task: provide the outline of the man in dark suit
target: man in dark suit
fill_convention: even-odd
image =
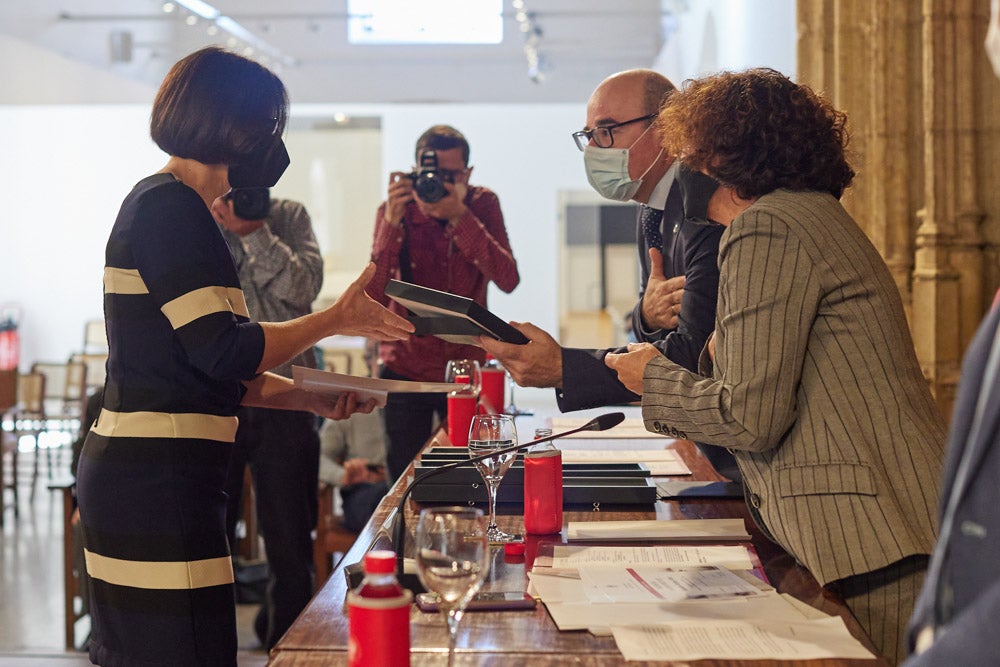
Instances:
[[[660,147],[660,133],[653,121],[663,101],[675,88],[662,74],[643,68],[616,73],[598,84],[588,103],[585,129],[572,134],[582,153],[589,182],[597,192],[608,199],[638,202],[637,241],[640,270],[640,297],[631,315],[631,335],[636,341],[653,343],[667,357],[694,372],[708,335],[714,330],[718,282],[717,254],[722,227],[698,223],[707,217],[707,203],[719,184],[705,175],[685,169]],[[619,403],[637,402],[640,397],[626,388],[602,361],[609,350],[561,348],[546,332],[529,324],[517,325],[532,342],[521,347],[485,340],[482,346],[501,361],[519,385],[556,388],[559,407],[563,412]],[[738,481],[740,473],[731,454],[723,448],[704,446],[702,451],[720,473]]]
[[[1000,308],[994,307],[982,324],[965,356],[960,384],[953,412],[945,463],[939,535],[924,584],[911,619],[909,631],[912,654],[905,664],[911,666],[951,664],[972,665],[996,664],[1000,651],[1000,635],[996,630],[996,619],[1000,613],[1000,582],[994,565],[1000,550],[1000,516],[997,512],[997,481],[1000,477]]]

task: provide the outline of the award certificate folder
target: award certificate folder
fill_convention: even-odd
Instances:
[[[529,341],[524,335],[472,299],[398,280],[392,278],[385,287],[385,294],[404,306],[413,314],[410,319],[416,328],[415,335],[433,335],[450,342],[473,345],[477,345],[477,337],[485,335],[507,343],[524,344]]]
[[[380,407],[385,405],[388,393],[400,392],[415,393],[447,393],[463,385],[448,383],[440,383],[393,380],[348,375],[297,366],[292,366],[292,373],[295,386],[307,391],[333,396],[346,392],[354,392],[361,403],[373,397],[376,401],[376,405]]]

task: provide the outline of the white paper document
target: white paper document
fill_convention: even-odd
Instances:
[[[647,430],[641,418],[627,418],[620,424],[608,430],[600,432],[590,431],[584,431],[563,437],[572,438],[599,438],[603,439],[610,438],[658,438],[658,435]],[[553,432],[578,428],[589,422],[589,418],[559,416],[551,418]]]
[[[625,565],[645,566],[650,565],[674,568],[694,566],[713,565],[734,570],[750,570],[756,567],[747,548],[741,545],[730,546],[653,546],[655,547],[554,545],[551,556],[543,555],[535,558],[533,572],[543,568],[570,569],[605,567],[621,567]]]
[[[538,576],[531,574],[532,583],[560,631],[587,630],[596,635],[607,635],[611,633],[611,625],[638,625],[669,623],[683,621],[697,621],[703,623],[720,620],[751,620],[759,618],[800,622],[808,619],[800,610],[773,591],[754,596],[735,598],[688,600],[678,602],[595,604],[587,599],[581,581],[560,577]],[[564,600],[554,600],[560,594]]]
[[[569,522],[567,530],[568,541],[597,540],[641,540],[696,541],[748,540],[750,536],[747,531],[743,519],[737,518],[720,519],[648,520]]]
[[[760,617],[752,621],[684,621],[664,625],[612,626],[612,633],[619,649],[627,661],[660,660],[667,656],[674,661],[689,661],[705,659],[740,660],[802,660],[832,658],[857,659],[871,659],[875,657],[851,635],[839,616],[814,620],[790,621]]]
[[[673,601],[728,598],[763,595],[760,589],[726,569],[710,566],[701,566],[690,568],[637,567],[599,568],[584,567],[579,569],[581,580],[587,597],[591,602],[600,604],[617,603]]]
[[[304,390],[331,396],[336,396],[346,392],[355,392],[360,403],[374,398],[378,407],[385,406],[387,393],[398,392],[429,393],[446,393],[462,386],[450,383],[438,383],[394,380],[348,375],[293,365],[292,370],[295,386]]]
[[[583,450],[564,448],[562,452],[562,459],[564,463],[642,463],[648,467],[652,476],[681,475],[691,475],[691,470],[676,451],[664,449],[653,449],[643,450],[639,449],[617,450],[612,449],[592,450]]]

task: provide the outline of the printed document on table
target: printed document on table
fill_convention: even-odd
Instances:
[[[657,624],[682,621],[731,620],[751,620],[759,618],[800,622],[808,619],[800,610],[773,591],[754,596],[737,598],[687,600],[676,602],[617,603],[612,606],[592,603],[587,599],[580,581],[576,581],[576,590],[567,585],[563,590],[564,600],[555,600],[545,595],[552,592],[542,587],[541,599],[560,631],[587,630],[598,635],[610,635],[610,625],[634,625]],[[557,581],[564,585],[575,582],[559,577],[537,577],[532,575],[533,584]]]
[[[719,519],[646,520],[624,521],[601,521],[569,522],[567,529],[567,540],[619,540],[723,541],[728,540],[749,540],[750,536],[742,518]]]
[[[645,566],[651,565],[674,568],[710,565],[736,570],[752,570],[757,566],[751,557],[749,549],[744,545],[726,546],[605,546],[553,545],[551,553],[536,556],[533,572],[542,568],[571,569],[605,567],[621,567],[626,565]]]
[[[803,660],[836,658],[847,659],[871,659],[875,657],[849,633],[841,618],[837,616],[814,620],[788,621],[761,616],[753,620],[739,621],[708,620],[704,619],[670,623],[665,625],[613,626],[611,630],[619,649],[627,661],[661,660],[665,655],[676,661],[692,661],[706,659],[731,660]]]
[[[658,567],[580,568],[581,581],[588,599],[595,604],[695,600],[757,596],[763,594],[760,589],[727,569],[710,566],[679,569]]]

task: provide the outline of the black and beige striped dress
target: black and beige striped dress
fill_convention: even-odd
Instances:
[[[104,280],[105,310],[110,350],[103,407],[86,440],[79,465],[78,494],[85,539],[87,569],[92,581],[91,610],[93,625],[89,656],[99,665],[234,665],[237,657],[232,567],[226,538],[224,481],[237,423],[235,413],[244,391],[240,381],[253,377],[264,351],[263,331],[250,321],[228,246],[199,194],[168,174],[157,174],[139,182],[124,202],[107,244]]]

